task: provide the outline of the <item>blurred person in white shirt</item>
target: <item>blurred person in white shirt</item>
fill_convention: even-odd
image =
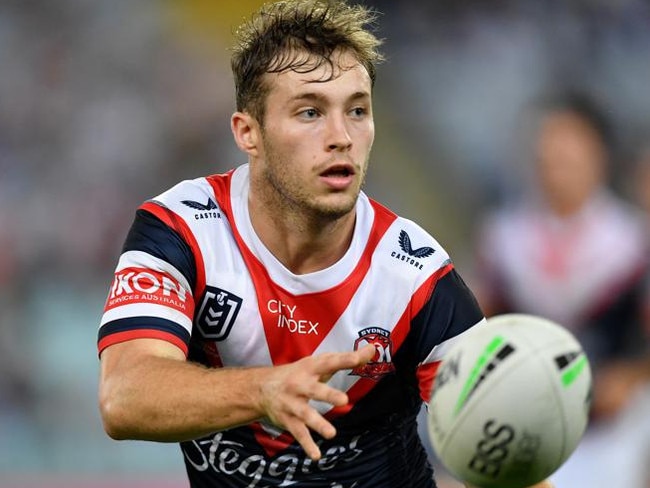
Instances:
[[[630,487],[643,486],[643,436],[621,436],[639,387],[648,376],[644,368],[647,333],[644,327],[644,290],[647,273],[648,240],[647,225],[641,211],[614,193],[609,184],[611,163],[612,129],[605,112],[590,98],[579,92],[540,104],[535,119],[531,150],[534,161],[532,187],[519,199],[489,213],[482,222],[479,233],[476,294],[487,316],[509,312],[533,313],[555,320],[569,329],[582,343],[594,369],[594,389],[591,426],[581,446],[554,478],[558,487],[614,486],[605,480],[618,480],[614,485]],[[585,473],[594,473],[592,481]]]

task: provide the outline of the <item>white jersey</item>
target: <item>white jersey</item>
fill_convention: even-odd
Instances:
[[[189,359],[212,367],[267,366],[289,363],[313,354],[354,350],[372,342],[378,352],[370,363],[354,370],[337,372],[327,383],[347,393],[351,402],[343,408],[317,402],[313,405],[336,425],[339,435],[332,441],[319,440],[325,459],[313,464],[290,435],[269,424],[258,422],[181,444],[192,486],[254,487],[287,485],[357,487],[431,487],[431,472],[416,432],[415,417],[422,401],[428,399],[434,375],[442,354],[458,335],[483,319],[475,300],[454,269],[447,253],[430,235],[412,221],[401,218],[361,193],[356,206],[356,222],[351,245],[343,258],[325,270],[301,275],[291,273],[273,256],[254,233],[248,212],[248,165],[244,165],[226,174],[186,181],[141,206],[120,258],[99,330],[98,346],[100,351],[114,343],[141,337],[169,340],[187,353]]]

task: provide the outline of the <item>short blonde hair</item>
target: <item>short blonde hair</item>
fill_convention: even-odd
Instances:
[[[235,31],[236,44],[233,48],[231,64],[235,82],[237,110],[249,112],[262,123],[268,88],[264,82],[264,74],[293,70],[299,72],[311,72],[325,64],[333,66],[332,55],[336,50],[351,51],[367,70],[373,85],[376,77],[376,65],[385,59],[378,49],[382,42],[372,32],[378,13],[360,5],[349,5],[343,0],[285,0],[265,5]]]

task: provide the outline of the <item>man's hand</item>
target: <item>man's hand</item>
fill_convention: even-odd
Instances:
[[[260,408],[273,423],[287,430],[304,449],[307,455],[314,460],[320,459],[321,453],[311,434],[310,429],[329,440],[337,434],[334,426],[309,404],[310,400],[322,401],[337,406],[345,406],[348,402],[347,394],[326,384],[333,374],[341,370],[351,369],[366,364],[374,357],[376,350],[372,344],[353,352],[329,353],[306,357],[296,362],[273,368],[266,381],[261,385],[260,398]]]

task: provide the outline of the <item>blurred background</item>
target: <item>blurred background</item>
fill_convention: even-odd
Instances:
[[[594,365],[599,371],[592,426],[575,455],[556,475],[557,488],[649,487],[650,441],[647,344],[649,335],[645,227],[650,218],[650,4],[647,0],[438,0],[434,2],[377,0],[364,2],[380,11],[379,36],[385,38],[386,63],[380,67],[375,95],[377,136],[366,192],[401,214],[419,222],[445,246],[488,313],[530,311],[557,318],[592,345]],[[224,171],[246,161],[233,144],[228,124],[234,96],[228,53],[233,27],[263,2],[256,0],[111,0],[2,0],[0,8],[0,487],[141,487],[178,488],[186,485],[181,454],[176,445],[110,441],[103,432],[96,405],[97,375],[96,332],[113,270],[136,206],[180,180]],[[599,117],[550,118],[549,113],[571,113],[559,100],[598,107]],[[440,486],[459,486],[445,477]]]

